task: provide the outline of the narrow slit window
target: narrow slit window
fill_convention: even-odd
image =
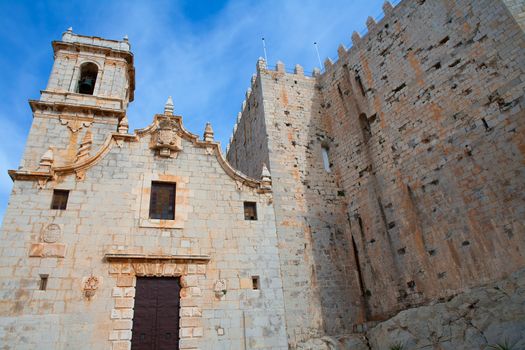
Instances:
[[[244,214],[245,220],[257,220],[257,214],[256,203],[254,202],[244,202]]]
[[[51,205],[51,209],[58,210],[66,210],[68,199],[69,194],[69,190],[54,190]]]
[[[355,79],[357,83],[359,88],[362,95],[363,96],[365,96],[366,95],[364,87],[361,79],[359,75],[356,75]]]
[[[42,291],[47,289],[48,277],[48,275],[40,275],[40,279],[39,290],[43,290]]]
[[[159,182],[152,182],[150,202],[149,215],[149,219],[174,220],[175,218],[175,205],[176,185],[175,183]]]
[[[255,290],[259,290],[260,288],[259,280],[259,276],[252,276],[252,289]]]
[[[359,116],[359,120],[360,126],[361,127],[365,143],[366,142],[368,142],[372,136],[372,132],[370,122],[367,116],[364,113]]]
[[[322,154],[322,158],[325,171],[327,172],[331,172],[331,167],[329,157],[329,148],[326,146],[322,146],[321,150]]]

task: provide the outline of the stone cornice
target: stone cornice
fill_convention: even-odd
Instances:
[[[208,255],[203,255],[185,254],[181,255],[163,254],[152,254],[130,253],[124,252],[110,252],[105,254],[104,257],[106,261],[126,262],[130,261],[134,262],[157,261],[188,262],[199,263],[208,263],[212,258]]]
[[[29,171],[12,170],[8,170],[8,173],[12,180],[24,180],[29,181],[40,180],[44,180],[46,181],[52,179],[53,175],[49,172]]]
[[[50,102],[38,100],[28,100],[33,113],[39,111],[49,111],[61,113],[67,112],[88,114],[106,117],[115,117],[122,118],[125,114],[125,110],[121,109],[112,109],[95,106],[83,105],[60,102]]]

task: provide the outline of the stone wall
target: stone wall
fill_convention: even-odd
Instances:
[[[266,129],[265,117],[263,102],[263,96],[261,90],[261,81],[259,76],[253,76],[251,87],[246,94],[246,98],[243,102],[242,107],[233,130],[233,134],[227,152],[227,158],[230,164],[252,178],[259,179],[261,175],[263,164],[269,166],[268,149],[268,137]]]
[[[401,310],[448,297],[467,288],[503,278],[525,265],[524,225],[525,203],[520,195],[525,189],[523,172],[524,146],[524,34],[505,4],[499,1],[407,1],[395,7],[384,5],[385,17],[377,24],[371,17],[367,23],[369,32],[362,38],[355,32],[351,49],[340,46],[338,62],[325,61],[325,72],[315,77],[304,77],[300,66],[295,75],[285,72],[284,65],[278,64],[275,71],[266,69],[263,61],[259,61],[257,76],[264,105],[265,130],[268,134],[269,163],[274,183],[275,205],[282,271],[289,277],[283,281],[290,346],[316,334],[341,334],[364,320],[383,320]],[[322,168],[321,147],[327,148],[332,166],[330,174]],[[240,145],[238,128],[229,149],[257,149],[255,144]],[[243,171],[249,172],[249,159],[235,162],[230,155],[233,164],[244,164]]]
[[[177,276],[181,278],[180,349],[286,349],[286,340],[283,298],[272,195],[234,173],[221,156],[218,143],[197,141],[196,136],[183,133],[178,126],[182,149],[169,158],[160,157],[153,148],[156,124],[133,135],[108,135],[111,141],[107,147],[92,156],[93,162],[78,175],[59,172],[39,190],[39,182],[16,178],[1,232],[0,247],[0,344],[16,344],[17,349],[51,348],[62,349],[129,349],[133,314],[135,276]],[[155,180],[177,183],[175,221],[156,221],[147,219],[151,183]],[[66,189],[70,191],[67,210],[50,210],[53,189]],[[244,220],[243,201],[257,202],[258,221]],[[98,285],[93,295],[88,297],[87,281],[93,277]],[[47,290],[39,290],[39,275],[49,274]],[[259,276],[260,289],[253,290],[252,276]],[[221,295],[217,296],[218,281],[224,282],[224,287],[219,283]],[[47,236],[51,229],[52,239]]]
[[[22,168],[29,170],[35,170],[39,167],[40,159],[49,148],[53,149],[55,165],[60,166],[75,163],[78,158],[80,148],[82,143],[89,144],[87,152],[92,155],[97,153],[111,134],[117,131],[118,118],[112,117],[104,117],[83,115],[83,117],[78,115],[65,113],[60,113],[45,111],[38,111],[34,113],[32,125],[28,136],[28,140],[21,163]]]
[[[363,321],[362,306],[359,289],[358,277],[351,245],[347,218],[344,209],[344,192],[337,182],[333,172],[324,169],[321,148],[330,146],[332,140],[327,131],[329,127],[321,116],[320,111],[321,100],[317,91],[315,78],[305,76],[301,67],[295,67],[296,74],[286,74],[282,64],[278,64],[276,71],[266,69],[264,61],[260,60],[257,69],[256,89],[252,88],[251,97],[258,93],[263,102],[265,129],[268,133],[269,165],[272,174],[275,209],[279,242],[281,267],[284,277],[283,282],[289,343],[293,347],[300,341],[326,332],[330,334],[352,330],[353,323]],[[258,147],[252,143],[244,146],[238,142],[243,137],[238,127],[233,137],[229,157],[233,164],[250,164],[251,159],[233,160],[231,150],[241,147]],[[259,133],[259,129],[252,132]]]
[[[395,311],[447,296],[462,289],[502,278],[525,264],[524,225],[525,202],[518,194],[524,191],[523,163],[525,67],[523,63],[525,35],[500,1],[404,1],[394,9],[385,8],[387,14],[378,24],[368,21],[369,33],[363,38],[354,35],[354,46],[349,50],[340,47],[338,63],[328,63],[319,83],[325,104],[323,116],[332,120],[330,134],[334,137],[333,162],[348,199],[348,210],[360,260],[369,316],[373,319],[386,317]]]

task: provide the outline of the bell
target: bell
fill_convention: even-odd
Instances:
[[[79,93],[84,94],[92,94],[94,89],[94,79],[93,79],[89,77],[83,77],[79,82]]]

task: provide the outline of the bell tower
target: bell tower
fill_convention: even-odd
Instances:
[[[54,166],[69,165],[84,159],[99,148],[110,134],[127,127],[126,111],[128,104],[134,100],[135,76],[133,57],[127,37],[122,40],[110,40],[97,37],[78,35],[69,28],[62,36],[62,40],[53,42],[54,62],[47,86],[41,93],[40,100],[29,100],[33,115],[33,120],[20,170],[37,171],[44,153],[52,154]]]

